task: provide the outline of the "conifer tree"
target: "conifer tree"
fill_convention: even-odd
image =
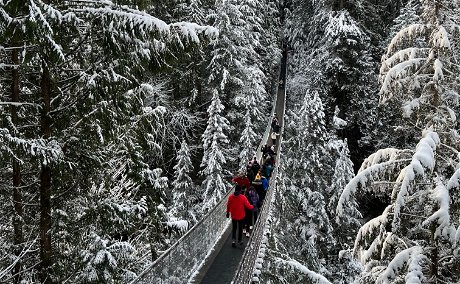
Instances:
[[[457,211],[458,195],[453,194],[453,189],[458,187],[458,134],[455,130],[457,121],[452,114],[458,113],[459,103],[454,97],[458,97],[459,86],[454,76],[458,71],[458,66],[451,61],[460,53],[455,39],[450,36],[459,32],[453,27],[457,25],[459,7],[457,3],[446,1],[423,1],[420,23],[412,24],[398,32],[392,40],[382,61],[380,102],[391,104],[396,111],[401,111],[406,117],[407,125],[400,125],[418,139],[417,145],[410,144],[402,149],[381,149],[365,160],[358,174],[345,188],[339,201],[339,208],[347,203],[356,193],[379,191],[387,196],[390,201],[384,212],[361,227],[355,241],[354,254],[365,266],[365,270],[361,276],[361,283],[395,283],[403,278],[414,283],[422,283],[428,281],[452,282],[458,275],[457,267],[459,260],[455,252],[458,245],[458,215]],[[388,181],[389,186],[375,186],[383,181]]]
[[[334,174],[331,180],[332,181],[331,186],[327,189],[329,198],[328,207],[329,216],[334,219],[335,215],[335,211],[340,196],[343,190],[348,183],[354,176],[353,169],[353,165],[349,157],[349,152],[346,141],[337,141],[337,145],[333,146],[338,152],[338,157],[335,164]],[[359,227],[359,222],[356,218],[357,216],[348,216],[345,214],[340,216],[336,221],[339,228],[344,228],[343,232],[336,235],[345,237],[347,235],[350,237],[355,235],[356,232]],[[358,207],[356,203],[355,208]]]
[[[240,163],[239,164],[239,169],[244,171],[248,162],[254,155],[254,146],[256,143],[258,137],[253,129],[253,125],[251,121],[251,115],[248,109],[245,116],[245,127],[243,130],[241,137],[239,141],[242,146],[242,150],[239,154]]]
[[[288,273],[290,264],[292,260],[311,271],[321,274],[330,258],[330,249],[335,243],[332,224],[326,211],[327,205],[326,195],[329,184],[326,177],[332,174],[331,162],[328,157],[328,135],[325,127],[323,107],[317,91],[313,90],[306,93],[302,104],[295,112],[291,112],[285,120],[290,122],[286,128],[285,135],[287,139],[282,146],[285,156],[282,160],[283,165],[280,173],[284,179],[280,194],[282,198],[278,206],[282,209],[278,217],[273,239],[277,243],[273,253],[276,257],[270,261],[271,265],[278,268],[277,272],[291,281],[307,281],[313,276],[309,274]],[[284,232],[293,232],[288,234]]]
[[[228,121],[222,114],[224,107],[221,102],[217,90],[215,90],[211,104],[208,108],[208,122],[207,127],[202,136],[203,142],[203,150],[204,152],[201,165],[202,169],[201,172],[205,179],[202,184],[204,203],[203,208],[205,211],[211,208],[224,196],[228,186],[227,182],[223,178],[223,167],[226,163],[226,159],[224,153],[225,145],[229,142],[225,133],[228,129]]]
[[[190,176],[191,171],[193,171],[193,165],[191,161],[191,154],[188,146],[184,139],[181,144],[181,147],[176,157],[177,163],[174,167],[175,175],[174,173],[175,178],[172,183],[173,189],[172,206],[173,215],[180,217],[190,222],[196,222],[196,218],[193,209],[193,205],[196,205],[197,199],[195,187]]]
[[[305,94],[304,100],[295,118],[296,124],[292,126],[292,137],[285,142],[296,148],[297,154],[290,156],[289,160],[293,168],[297,169],[295,175],[303,186],[310,188],[315,191],[319,191],[324,192],[328,183],[326,177],[328,172],[331,172],[328,152],[327,147],[328,139],[325,122],[325,117],[321,100],[317,91],[311,90]]]
[[[29,175],[39,179],[25,185],[22,192],[35,193],[33,197],[40,205],[26,212],[23,229],[39,232],[39,240],[28,240],[24,243],[27,253],[21,256],[22,273],[14,279],[38,279],[43,283],[70,281],[75,283],[84,274],[82,266],[90,263],[80,257],[80,253],[89,249],[94,239],[89,232],[96,234],[107,247],[127,248],[126,254],[132,255],[134,251],[120,244],[146,223],[147,230],[139,233],[137,246],[144,248],[150,243],[151,257],[156,258],[164,215],[161,208],[166,182],[161,170],[153,163],[149,163],[149,156],[158,156],[164,110],[163,105],[147,104],[158,94],[147,77],[152,68],[158,68],[168,60],[168,56],[187,41],[199,44],[201,32],[208,31],[212,34],[216,30],[185,23],[168,24],[142,11],[108,1],[98,2],[60,2],[35,0],[24,3],[20,1],[9,1],[0,7],[0,30],[4,31],[5,44],[14,33],[18,43],[9,42],[6,51],[21,50],[17,69],[20,73],[20,104],[17,104],[21,117],[20,123],[28,126],[13,134],[11,125],[1,124],[0,139],[5,146],[0,149],[9,162],[1,165],[7,167],[15,161],[27,163]],[[134,267],[119,256],[117,269],[113,269],[98,282],[123,277],[129,272],[138,272],[139,266]],[[14,267],[6,263],[10,259],[1,259],[2,267]],[[2,107],[10,105],[7,98],[2,97]],[[1,66],[9,60],[2,52]],[[7,277],[13,273],[7,269],[1,275]],[[1,84],[2,92],[6,85]]]

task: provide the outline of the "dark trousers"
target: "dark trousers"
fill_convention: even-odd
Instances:
[[[247,232],[249,232],[249,228],[252,224],[252,210],[247,210],[246,208],[246,212],[244,228]]]
[[[242,232],[244,223],[244,219],[240,220],[236,220],[232,219],[232,240],[235,241],[236,239],[236,233],[238,230],[238,242],[241,242],[242,240]]]
[[[258,213],[258,211],[253,212],[252,210],[248,210],[247,212],[246,210],[245,225],[244,229],[245,228],[248,233],[250,229],[250,226],[254,226],[256,222]]]

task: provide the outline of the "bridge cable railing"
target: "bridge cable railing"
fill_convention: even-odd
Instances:
[[[226,201],[234,189],[230,189],[226,194],[207,214],[170,247],[165,251],[146,269],[133,280],[129,284],[158,283],[166,283],[170,284],[181,283],[186,283],[193,273],[203,263],[202,262],[228,227],[231,222],[225,217],[226,205]]]

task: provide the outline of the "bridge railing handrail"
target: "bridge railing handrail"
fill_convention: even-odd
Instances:
[[[166,257],[170,254],[170,252],[178,246],[185,239],[210,216],[211,216],[221,203],[226,201],[231,193],[233,192],[233,186],[220,201],[202,218],[193,226],[171,246],[160,255],[154,262],[150,264],[148,268],[146,269],[140,274],[132,281],[131,280],[130,284],[138,283],[136,282],[148,273],[160,262]]]
[[[262,157],[262,150],[265,144],[267,143],[271,128],[271,120],[273,117],[276,110],[277,102],[277,93],[273,101],[272,108],[270,114],[269,124],[267,125],[262,139],[257,149],[257,153],[256,156],[258,161],[260,162]]]

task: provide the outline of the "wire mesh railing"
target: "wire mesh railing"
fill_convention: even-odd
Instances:
[[[254,227],[254,229],[247,245],[238,269],[233,279],[232,283],[237,284],[245,284],[258,281],[258,277],[265,252],[266,234],[263,233],[267,231],[266,224],[268,213],[273,202],[273,197],[276,187],[276,182],[277,166],[273,172],[272,178],[270,182],[270,185],[258,218]]]
[[[143,284],[150,283],[160,284],[165,283],[169,284],[186,283],[190,278],[196,269],[201,265],[203,261],[230,224],[230,220],[226,218],[225,214],[226,210],[226,201],[233,190],[230,190],[222,200],[214,207],[197,223],[173,245],[167,250],[134,280],[129,284]]]

